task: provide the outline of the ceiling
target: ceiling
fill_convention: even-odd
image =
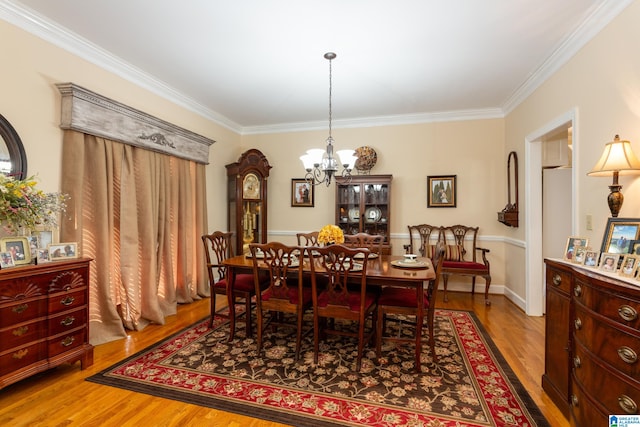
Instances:
[[[402,123],[464,118],[503,117],[629,4],[632,0],[391,0],[93,0],[0,0],[0,17],[242,134],[327,127],[329,96],[329,62],[322,56],[330,50],[338,55],[332,62],[333,78],[333,127]]]

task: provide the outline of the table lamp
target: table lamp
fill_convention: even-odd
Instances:
[[[612,216],[616,218],[623,203],[624,198],[620,190],[622,186],[618,182],[619,174],[636,174],[640,173],[640,163],[633,152],[629,141],[624,140],[620,140],[619,136],[615,134],[614,141],[607,143],[601,157],[594,167],[587,175],[592,176],[609,176],[613,175],[613,183],[609,186],[610,192],[608,196],[608,203]]]

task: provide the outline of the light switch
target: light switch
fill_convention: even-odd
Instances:
[[[586,217],[586,229],[589,230],[593,230],[592,216],[591,214],[587,214]]]

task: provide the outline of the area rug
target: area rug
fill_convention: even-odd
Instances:
[[[264,340],[262,353],[258,354],[255,340],[237,331],[235,341],[227,342],[228,324],[217,317],[211,330],[206,319],[86,380],[94,382],[295,426],[427,426],[431,427],[466,426],[548,426],[547,422],[506,363],[473,313],[465,311],[437,310],[435,326],[437,363],[432,362],[427,345],[423,349],[423,373],[417,374],[414,369],[413,345],[384,344],[384,358],[377,362],[373,349],[367,350],[360,372],[354,372],[356,345],[342,336],[322,343],[317,366],[313,361],[312,334],[304,341],[300,359],[295,361],[295,335],[285,328],[275,332],[269,327]],[[400,318],[394,327],[403,335],[408,329]]]

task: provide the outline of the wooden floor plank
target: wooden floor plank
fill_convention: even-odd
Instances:
[[[168,317],[164,325],[151,325],[139,332],[133,331],[124,339],[97,346],[95,350],[94,365],[81,372],[79,364],[63,365],[0,390],[0,425],[15,426],[137,426],[141,425],[168,426],[278,427],[284,425],[229,413],[88,382],[84,379],[186,327],[207,316],[209,312],[208,299],[180,306],[177,315]],[[461,310],[473,310],[515,373],[552,426],[565,427],[570,425],[540,387],[544,368],[544,317],[528,317],[517,307],[503,296],[491,295],[491,306],[484,305],[484,296],[450,292],[448,302],[444,303],[440,294],[437,307]]]

